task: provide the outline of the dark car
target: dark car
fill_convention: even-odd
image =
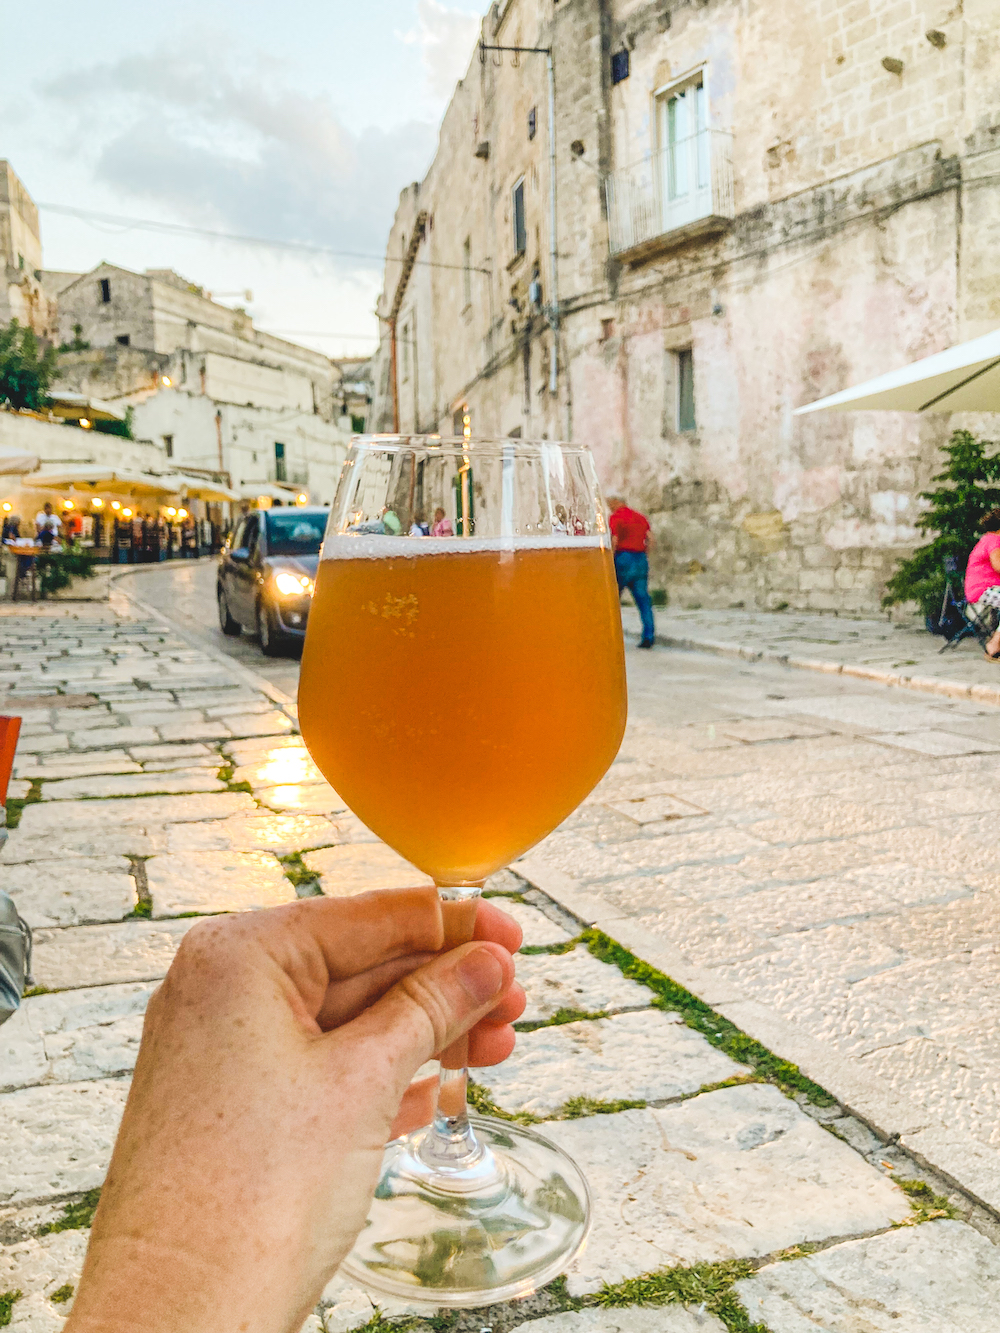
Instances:
[[[330,510],[318,507],[292,506],[249,512],[239,521],[220,558],[217,583],[219,619],[223,634],[237,636],[243,629],[258,636],[262,650],[267,656],[276,656],[304,639],[322,541]]]

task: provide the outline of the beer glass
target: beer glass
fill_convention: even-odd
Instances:
[[[398,853],[435,879],[443,904],[449,946],[470,939],[482,882],[552,831],[597,784],[618,752],[626,720],[626,691],[619,605],[605,511],[589,451],[558,443],[376,436],[356,438],[346,460],[325,536],[301,668],[298,715],[304,740],[320,770],[359,818]],[[389,1143],[369,1219],[341,1272],[376,1291],[437,1306],[477,1306],[526,1294],[564,1271],[586,1239],[590,1206],[586,1181],[570,1158],[540,1134],[514,1123],[466,1114],[466,1040],[441,1055],[437,1107],[432,1123]]]

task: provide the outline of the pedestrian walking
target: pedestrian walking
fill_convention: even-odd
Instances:
[[[652,648],[655,638],[655,627],[651,600],[648,590],[648,550],[652,540],[651,527],[646,517],[640,512],[629,507],[619,498],[612,498],[609,503],[611,508],[609,523],[611,531],[616,575],[619,593],[626,587],[631,593],[640,615],[642,629],[639,648]]]

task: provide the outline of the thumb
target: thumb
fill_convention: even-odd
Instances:
[[[419,1067],[461,1037],[493,1009],[514,980],[514,960],[502,946],[491,942],[471,942],[439,955],[400,980],[389,992],[345,1027],[338,1029],[340,1037],[359,1044],[369,1068],[377,1065],[401,1095]]]

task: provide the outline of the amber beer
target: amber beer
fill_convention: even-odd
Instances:
[[[476,882],[504,866],[555,828],[593,788],[617,753],[626,721],[626,693],[617,590],[610,551],[591,539],[548,539],[509,545],[413,538],[343,536],[328,539],[319,568],[300,677],[299,714],[303,736],[319,769],[360,819],[397,851],[443,885]]]

